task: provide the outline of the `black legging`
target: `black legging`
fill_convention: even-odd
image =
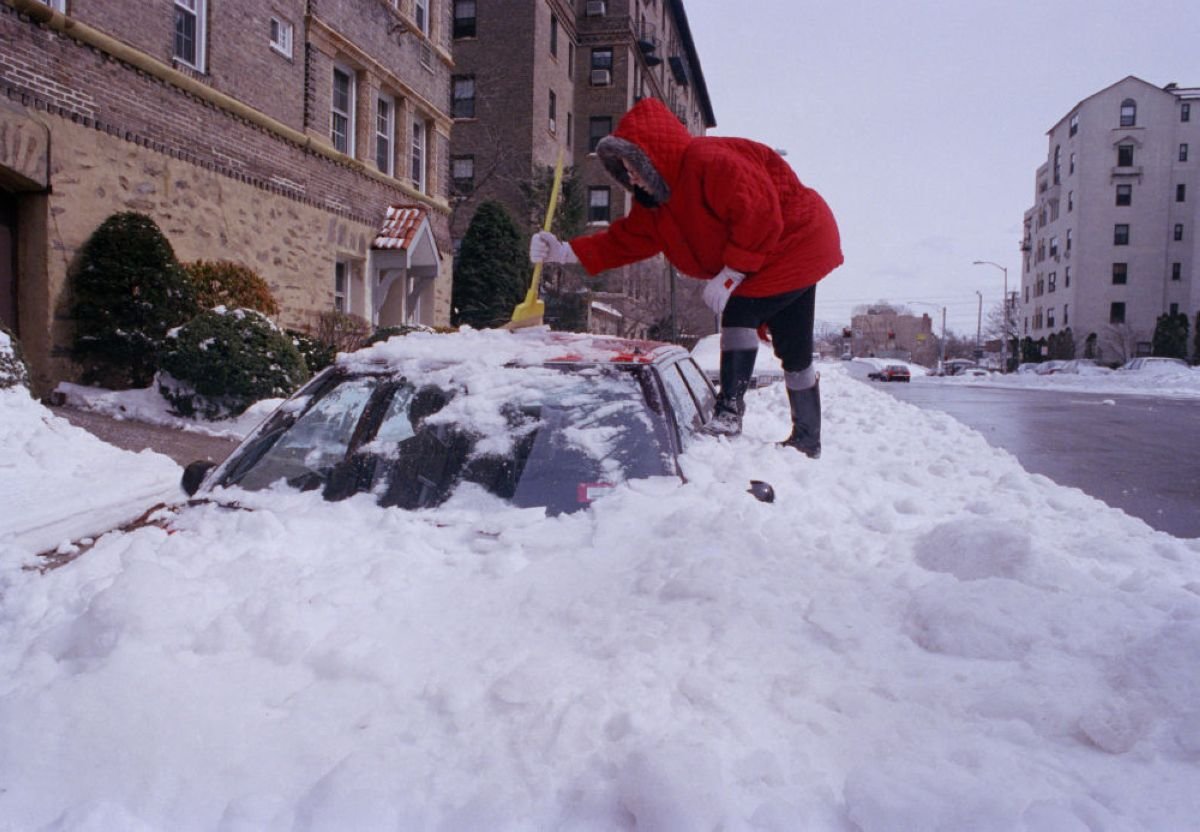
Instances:
[[[771,335],[775,354],[780,360],[785,372],[802,372],[812,365],[814,323],[815,319],[815,285],[797,291],[761,298],[734,296],[730,298],[723,313],[721,322],[723,328],[735,327],[756,329],[765,323]]]

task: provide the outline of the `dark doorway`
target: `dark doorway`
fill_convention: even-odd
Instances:
[[[0,189],[0,321],[16,335],[20,335],[17,328],[17,195]]]

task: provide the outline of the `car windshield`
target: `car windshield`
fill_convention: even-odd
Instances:
[[[303,490],[320,488],[327,499],[338,500],[360,492],[374,493],[381,505],[414,509],[439,505],[466,482],[522,507],[542,506],[554,514],[584,508],[597,493],[630,478],[678,474],[661,399],[648,366],[562,365],[520,369],[521,384],[498,375],[494,388],[468,391],[442,374],[431,384],[385,374],[335,374],[280,409],[228,462],[218,484],[258,491],[281,482]]]

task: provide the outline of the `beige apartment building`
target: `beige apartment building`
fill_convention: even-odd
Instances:
[[[69,281],[81,246],[106,217],[121,210],[148,213],[163,230],[180,260],[225,259],[249,265],[267,280],[282,308],[281,325],[305,329],[320,312],[337,309],[379,325],[448,323],[452,267],[448,191],[453,10],[451,0],[126,0],[119,2],[0,0],[0,320],[16,331],[32,364],[38,393],[72,377]]]
[[[1131,75],[1076,104],[1048,133],[1048,160],[1037,169],[1034,206],[1025,213],[1022,280],[1016,308],[1018,336],[1039,344],[1070,329],[1077,354],[1115,363],[1149,353],[1157,319],[1164,313],[1188,315],[1194,335],[1200,298],[1200,88],[1157,87]]]
[[[585,211],[583,232],[601,229],[630,210],[631,198],[611,180],[594,154],[596,143],[611,132],[621,117],[641,97],[654,96],[668,104],[693,135],[703,135],[716,121],[682,0],[453,0],[453,46],[451,175],[455,187],[452,235],[460,241],[479,202],[490,199],[500,200],[523,231],[540,226],[545,205],[532,205],[523,187],[554,163],[561,149],[566,166],[578,171]],[[679,310],[700,291],[698,281],[675,279],[665,260],[658,259],[615,271],[585,285],[596,291],[590,322],[591,329],[644,338],[671,307],[673,286]],[[702,316],[678,328],[713,331],[714,322]],[[555,268],[548,269],[547,281],[556,280]]]

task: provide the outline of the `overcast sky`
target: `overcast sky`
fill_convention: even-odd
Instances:
[[[684,0],[718,124],[709,134],[746,136],[783,149],[802,181],[822,192],[839,220],[847,263],[822,283],[817,294],[817,319],[847,325],[853,306],[882,299],[909,304],[915,313],[928,312],[940,326],[940,306],[946,306],[948,329],[974,336],[980,290],[985,310],[1001,302],[1004,276],[999,269],[972,265],[972,260],[991,260],[1007,267],[1010,292],[1020,282],[1019,242],[1023,212],[1033,204],[1035,170],[1047,157],[1046,132],[1079,101],[1130,74],[1156,85],[1200,86],[1200,7],[1195,0],[1153,0],[1145,5],[1113,0],[943,0],[851,0],[812,2],[801,0]]]

